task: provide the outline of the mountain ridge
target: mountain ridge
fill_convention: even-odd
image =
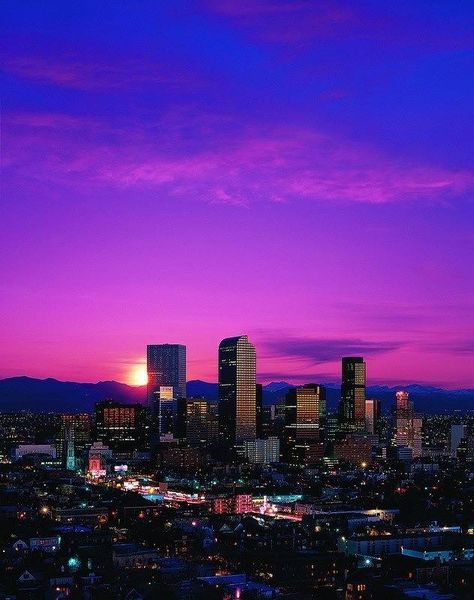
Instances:
[[[74,412],[91,411],[97,402],[106,398],[112,398],[120,402],[131,403],[144,403],[146,386],[133,386],[115,381],[100,381],[96,383],[63,381],[50,377],[42,379],[25,376],[0,379],[0,411],[10,412],[16,410],[26,410],[36,412]],[[474,409],[474,389],[447,390],[442,388],[417,384],[393,386],[376,385],[367,387],[367,397],[375,397],[381,399],[385,412],[389,410],[394,401],[395,391],[404,390],[409,392],[417,410],[432,413],[459,410],[464,411]],[[216,402],[218,394],[218,384],[201,380],[189,380],[187,384],[187,396],[202,396]],[[265,406],[283,398],[287,390],[295,386],[287,382],[279,381],[263,385],[263,399]],[[326,388],[328,409],[332,411],[337,407],[340,394],[340,385],[333,383],[323,384]]]

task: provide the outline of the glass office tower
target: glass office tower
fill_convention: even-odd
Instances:
[[[180,436],[177,428],[179,423],[178,412],[179,400],[186,397],[186,346],[178,344],[158,344],[147,346],[147,374],[148,378],[147,389],[147,403],[151,417],[151,430],[150,434],[152,446],[156,446],[163,438],[176,438]]]
[[[342,360],[342,379],[341,386],[340,419],[341,429],[347,431],[364,431],[366,426],[365,417],[366,385],[366,365],[362,357],[344,357]]]
[[[178,344],[147,345],[147,373],[148,377],[147,392],[148,405],[151,406],[160,387],[173,387],[173,397],[178,398],[186,397],[186,346]]]
[[[321,438],[322,427],[325,419],[326,405],[326,399],[325,388],[318,384],[307,384],[289,390],[286,395],[285,404],[285,452],[288,457],[304,456],[306,449],[309,444],[319,442]]]
[[[248,341],[248,337],[246,335],[223,339],[219,346],[218,357],[219,401],[219,436],[222,444],[228,447],[256,438],[257,407],[256,390],[256,356],[255,347]]]

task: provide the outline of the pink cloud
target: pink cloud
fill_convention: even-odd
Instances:
[[[190,193],[194,190],[205,191],[213,201],[245,204],[257,200],[279,201],[302,198],[326,201],[351,201],[377,203],[424,198],[434,199],[457,194],[472,186],[474,182],[472,174],[435,168],[427,165],[408,164],[382,155],[370,148],[349,143],[330,137],[294,130],[281,130],[266,137],[249,135],[234,141],[225,148],[203,152],[192,157],[172,158],[159,155],[147,160],[117,163],[98,170],[96,176],[121,186],[170,184],[176,192]]]
[[[228,19],[257,40],[284,45],[293,44],[300,47],[319,40],[334,39],[376,43],[379,47],[388,45],[405,48],[412,47],[434,49],[459,49],[472,48],[472,35],[468,26],[464,32],[458,28],[450,27],[448,22],[443,22],[443,28],[425,12],[421,18],[408,14],[404,15],[381,5],[378,10],[367,10],[362,6],[350,1],[320,0],[315,1],[243,0],[206,0],[205,5],[211,12]]]
[[[112,89],[126,89],[133,85],[150,83],[171,86],[187,84],[198,85],[197,77],[186,67],[177,68],[158,61],[130,58],[117,59],[117,58],[79,56],[71,53],[61,53],[54,57],[37,55],[19,56],[7,56],[2,63],[2,67],[5,72],[21,78],[30,80],[83,91],[90,91]]]
[[[160,125],[154,124],[149,131],[131,127],[127,130],[104,129],[98,121],[86,120],[83,124],[81,137],[76,136],[81,120],[63,115],[6,115],[8,133],[4,143],[6,164],[24,177],[45,181],[53,179],[69,185],[162,188],[171,194],[205,199],[209,202],[246,206],[257,201],[283,202],[301,199],[329,202],[341,201],[348,202],[381,203],[424,199],[441,201],[452,198],[474,186],[474,177],[472,173],[411,162],[402,158],[388,156],[374,148],[321,133],[291,127],[262,131],[252,130],[223,134],[212,118],[206,146],[190,149],[183,145],[180,131],[173,128],[166,130],[166,119]],[[117,140],[112,144],[102,141],[111,134]]]

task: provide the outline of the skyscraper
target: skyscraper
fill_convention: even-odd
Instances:
[[[287,457],[294,461],[299,458],[303,459],[308,450],[308,446],[313,443],[319,442],[321,435],[321,426],[325,413],[326,397],[325,388],[317,384],[308,384],[288,390],[286,397],[285,404],[285,447]]]
[[[408,392],[402,391],[396,392],[395,419],[395,435],[394,437],[395,445],[399,447],[407,447],[411,449],[413,458],[421,457],[422,451],[422,420],[420,416],[415,414],[413,402],[410,401]]]
[[[155,398],[155,394],[164,386],[173,388],[172,394],[174,398],[182,398],[186,397],[186,346],[178,344],[147,345],[147,373],[148,377],[147,392],[148,405],[151,407]]]
[[[256,438],[256,355],[255,348],[248,340],[247,335],[223,339],[219,345],[218,358],[219,402],[219,435],[222,443],[229,447],[237,443]]]
[[[367,433],[372,434],[380,433],[379,432],[380,406],[380,399],[367,399],[365,403],[365,407],[366,429]]]
[[[366,380],[366,365],[362,357],[344,357],[342,360],[342,376],[341,389],[340,414],[341,429],[348,431],[364,431],[366,426],[365,419],[365,402]]]
[[[191,446],[201,444],[199,443],[207,442],[209,438],[208,434],[209,414],[209,402],[204,398],[191,398],[186,401],[186,440]]]
[[[151,416],[151,429],[150,434],[152,447],[156,447],[162,438],[168,438],[179,437],[176,429],[179,425],[178,412],[178,400],[186,397],[186,346],[178,344],[147,345],[147,373],[148,377],[147,390],[147,403]]]

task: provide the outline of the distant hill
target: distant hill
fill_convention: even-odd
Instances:
[[[50,378],[44,380],[27,377],[15,377],[0,380],[0,411],[28,410],[35,412],[68,412],[91,411],[97,402],[106,398],[112,398],[123,403],[144,403],[146,396],[145,386],[137,387],[113,381],[89,383],[65,382]],[[385,386],[371,386],[367,388],[367,397],[380,398],[384,412],[389,412],[394,402],[395,392],[400,389],[408,391],[419,412],[434,413],[474,410],[474,389],[449,390],[416,384],[406,386],[389,387]],[[218,384],[197,380],[187,382],[187,396],[203,396],[215,402],[218,396]],[[283,398],[292,385],[286,382],[273,382],[262,387],[264,404],[271,404]],[[339,401],[340,389],[337,384],[330,383],[325,385],[327,392],[327,403],[329,411],[334,411]]]
[[[69,412],[91,411],[96,403],[107,398],[112,398],[120,402],[131,403],[144,402],[145,396],[145,389],[128,385],[113,381],[90,383],[65,382],[50,378],[44,380],[27,377],[14,377],[0,380],[0,411],[29,410],[35,412]]]
[[[399,390],[404,390],[410,392],[410,398],[414,401],[416,410],[427,413],[440,413],[445,412],[474,410],[474,389],[447,390],[430,386],[424,386],[417,384],[391,387],[387,386],[368,386],[367,391],[367,397],[380,399],[383,412],[389,412],[394,404],[395,392]],[[273,382],[263,386],[263,400],[266,405],[274,403],[284,398],[288,390],[294,386],[286,382]],[[218,392],[217,384],[195,380],[187,383],[188,396],[204,396],[213,401],[217,400]],[[326,389],[327,405],[329,411],[336,411],[340,397],[340,385],[333,383],[327,383],[323,385]]]

